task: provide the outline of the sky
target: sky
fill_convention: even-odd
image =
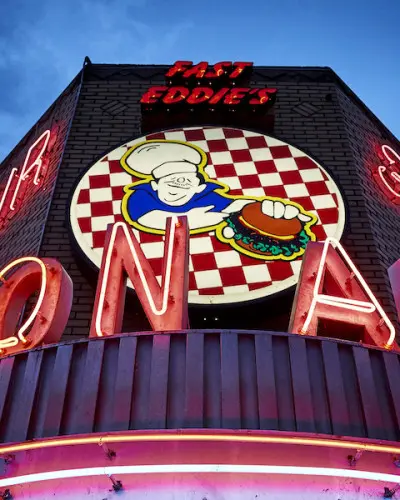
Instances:
[[[400,138],[400,0],[276,0],[185,0],[0,0],[0,161],[7,155],[80,70],[86,55],[95,63],[171,64],[176,60],[208,61],[235,60],[253,61],[255,65],[274,66],[330,66],[396,136]]]

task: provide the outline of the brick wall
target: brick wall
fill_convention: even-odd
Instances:
[[[68,132],[74,112],[80,79],[76,79],[57,100],[3,162],[0,169],[0,197],[1,197],[12,169],[17,167],[20,172],[29,148],[45,130],[50,129],[52,134],[49,150],[49,163],[39,189],[33,191],[30,184],[24,196],[23,202],[15,216],[8,220],[0,231],[0,269],[12,260],[21,256],[38,254],[50,204],[52,194],[55,184]],[[32,183],[33,172],[25,182]]]
[[[394,235],[399,234],[400,219],[398,217],[399,208],[388,202],[372,178],[371,165],[377,166],[376,145],[382,135],[378,128],[360,107],[355,103],[333,82],[322,82],[315,84],[307,82],[286,83],[268,81],[279,88],[279,95],[276,105],[276,116],[274,132],[277,136],[301,148],[317,159],[331,174],[341,189],[347,206],[347,221],[342,243],[392,320],[398,328],[397,318],[387,273],[387,268],[400,257],[400,243]],[[308,116],[303,115],[309,110]]]
[[[354,230],[351,238],[355,253],[363,262],[364,275],[392,320],[396,322],[397,315],[388,277],[387,270],[400,256],[400,240],[397,236],[400,232],[400,207],[391,202],[378,185],[373,175],[381,163],[377,155],[377,150],[383,144],[390,144],[395,150],[400,151],[400,145],[391,134],[363,112],[344,92],[338,90],[337,95],[343,114],[343,118],[348,135],[349,144],[357,177],[357,191],[351,201],[360,213],[360,221],[362,225]]]
[[[329,171],[341,188],[347,201],[349,217],[343,243],[373,289],[394,319],[393,301],[387,283],[385,267],[400,256],[400,247],[390,246],[391,258],[387,258],[380,241],[379,211],[370,207],[374,191],[363,176],[354,148],[363,138],[358,137],[357,131],[349,126],[349,120],[363,119],[363,112],[353,103],[349,117],[347,105],[331,71],[327,69],[316,70],[255,68],[253,83],[258,86],[276,86],[279,92],[275,108],[275,136],[297,146],[313,156]],[[91,273],[71,246],[66,215],[70,196],[77,178],[97,159],[107,151],[130,139],[141,135],[139,101],[142,93],[152,85],[164,82],[164,67],[96,66],[86,68],[84,82],[65,152],[40,252],[41,256],[51,256],[59,259],[74,281],[74,300],[73,307],[65,336],[87,336],[92,312],[96,273]],[[232,308],[190,308],[191,327],[252,328],[286,330],[293,296],[289,294],[269,301],[263,307],[258,304]],[[124,319],[124,331],[149,329],[141,309],[134,298],[128,297],[129,306]],[[389,209],[390,217],[394,217],[393,209]]]
[[[79,101],[67,144],[44,235],[41,250],[41,256],[55,257],[59,260],[72,278],[74,285],[74,299],[71,313],[65,333],[67,338],[87,336],[92,313],[97,274],[87,273],[87,265],[79,260],[79,253],[72,248],[66,214],[76,180],[87,168],[107,150],[140,134],[140,109],[139,102],[141,95],[149,86],[149,80],[141,82],[136,79],[128,80],[97,80],[86,67],[85,80],[81,90]],[[146,329],[150,328],[139,306],[135,303],[126,319],[125,329]],[[126,107],[120,112],[115,114],[107,105],[115,101],[121,102]]]

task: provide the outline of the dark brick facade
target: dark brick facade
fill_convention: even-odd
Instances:
[[[386,272],[387,267],[400,257],[400,243],[396,237],[400,220],[397,216],[400,209],[390,204],[376,186],[370,171],[378,160],[373,146],[390,137],[393,147],[395,139],[363,106],[328,68],[258,68],[254,69],[252,85],[261,86],[277,86],[278,96],[275,106],[275,124],[273,135],[302,149],[314,157],[329,171],[341,188],[347,202],[348,218],[343,243],[391,317],[395,322],[395,311]],[[70,197],[77,178],[97,159],[107,151],[130,139],[141,135],[140,97],[151,85],[163,83],[166,66],[147,66],[87,65],[85,69],[79,100],[66,146],[40,250],[40,256],[58,258],[74,281],[74,303],[65,336],[87,336],[92,312],[96,276],[89,273],[72,246],[68,232],[67,211]],[[231,308],[192,308],[190,312],[191,327],[248,328],[287,330],[293,293],[289,293],[277,299],[271,299],[263,305],[257,304]],[[124,331],[140,330],[149,328],[142,311],[133,297],[128,297],[129,306],[125,314]],[[27,247],[19,247],[6,253],[13,257]]]
[[[390,287],[387,270],[400,256],[400,242],[397,236],[400,232],[400,210],[398,206],[391,202],[379,186],[373,174],[377,172],[377,168],[381,163],[376,153],[382,144],[388,144],[399,151],[399,144],[391,134],[368,116],[342,91],[338,89],[337,93],[342,112],[357,177],[357,183],[354,188],[354,194],[349,199],[349,204],[359,212],[359,217],[356,226],[352,227],[348,239],[351,246],[349,250],[353,252],[365,277],[393,321],[396,321],[396,312],[393,298],[390,292]]]
[[[24,197],[22,205],[14,217],[8,220],[0,231],[0,268],[14,259],[23,256],[38,254],[46,221],[48,217],[48,213],[68,133],[74,113],[80,85],[80,79],[78,76],[68,87],[4,161],[0,169],[0,193],[2,194],[12,169],[19,168],[17,173],[21,171],[26,155],[30,147],[45,130],[50,129],[52,134],[48,149],[49,157],[49,162],[39,189],[33,191],[30,183]],[[31,183],[32,179],[24,181]]]

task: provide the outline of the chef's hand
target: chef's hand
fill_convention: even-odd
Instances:
[[[262,202],[262,207],[261,209],[264,214],[277,219],[281,219],[283,218],[288,220],[293,219],[296,217],[302,222],[306,223],[312,220],[312,217],[311,217],[300,212],[300,211],[295,205],[285,204],[279,201],[275,201],[267,199]]]
[[[209,211],[216,207],[213,205],[203,207],[197,207],[193,208],[187,212],[188,221],[190,229],[194,229],[202,227],[212,226],[218,224],[224,220],[224,219],[230,215],[228,213],[214,212]]]

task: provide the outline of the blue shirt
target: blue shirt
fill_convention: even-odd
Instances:
[[[146,183],[140,184],[133,190],[129,197],[127,204],[127,209],[130,217],[133,221],[137,221],[142,216],[154,210],[158,210],[176,213],[183,213],[187,212],[193,208],[214,205],[210,212],[220,212],[228,206],[233,200],[222,195],[214,191],[221,188],[219,185],[206,182],[206,187],[201,193],[197,193],[186,203],[180,206],[172,206],[165,203],[159,199],[156,191],[154,191],[150,184]]]

